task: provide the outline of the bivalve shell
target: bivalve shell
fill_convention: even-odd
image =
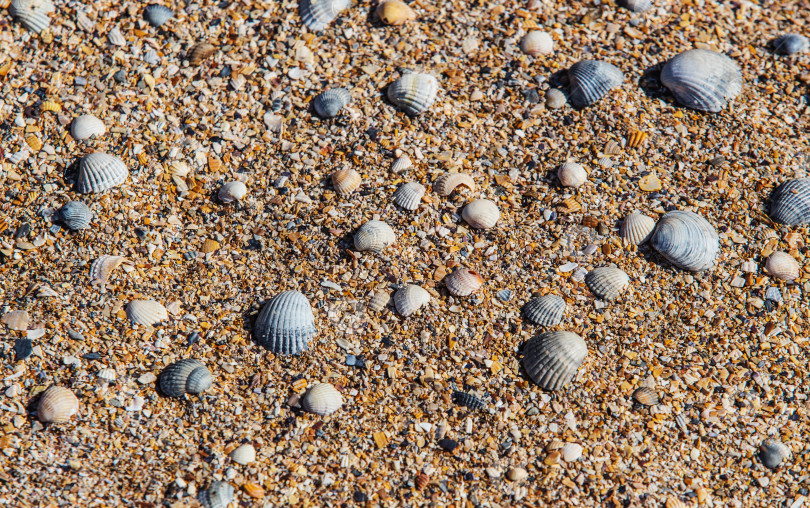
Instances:
[[[8,13],[29,30],[36,33],[40,33],[50,25],[50,19],[48,14],[55,11],[55,7],[51,0],[12,0],[8,6]]]
[[[439,86],[437,79],[433,75],[418,73],[407,73],[401,77],[389,86],[387,94],[390,102],[409,115],[415,116],[427,110],[435,101],[437,97]]]
[[[514,467],[509,469],[506,473],[506,477],[509,481],[516,482],[521,482],[528,478],[528,473],[525,469],[518,467]]]
[[[523,308],[523,313],[525,317],[533,323],[540,326],[555,326],[561,322],[566,308],[565,300],[560,296],[552,294],[548,294],[533,299],[526,303]]]
[[[257,318],[254,327],[254,335],[257,343],[276,354],[289,355],[296,355],[308,349],[308,342],[317,332],[311,307],[305,295],[298,291],[290,290],[278,294],[265,304]]]
[[[445,284],[452,295],[462,297],[472,294],[480,289],[484,282],[483,278],[478,272],[464,268],[461,268],[446,276],[444,279]]]
[[[412,167],[413,163],[408,155],[403,155],[394,160],[391,167],[391,171],[395,173],[399,173],[404,171]]]
[[[72,230],[80,230],[88,227],[93,218],[93,214],[89,207],[84,203],[79,201],[70,201],[61,207],[58,211],[57,217],[65,226]]]
[[[15,310],[6,313],[2,319],[2,323],[6,325],[11,330],[20,331],[24,331],[28,329],[30,318],[28,312],[23,310]]]
[[[159,380],[161,392],[167,396],[174,397],[183,397],[186,393],[193,394],[198,394],[206,390],[212,386],[213,379],[211,373],[203,363],[195,359],[182,359],[166,367],[162,372]]]
[[[301,405],[304,410],[308,412],[323,416],[329,415],[335,412],[342,407],[344,401],[342,395],[333,385],[326,383],[320,383],[311,387],[303,397],[301,401]]]
[[[619,68],[607,62],[595,60],[583,60],[573,65],[568,71],[569,83],[569,98],[572,104],[577,107],[583,107],[590,106],[605,95],[612,89],[621,85],[624,80],[624,75]]]
[[[582,446],[576,443],[565,443],[560,450],[561,455],[563,459],[567,462],[573,462],[578,460],[582,456],[583,450]]]
[[[242,181],[232,181],[224,184],[218,192],[218,197],[221,202],[227,204],[237,201],[241,201],[247,193],[247,187]]]
[[[475,192],[476,186],[473,177],[464,173],[445,173],[436,180],[434,184],[434,191],[441,196],[450,196],[458,186],[466,186],[471,192]]]
[[[621,237],[625,239],[630,243],[636,245],[642,244],[649,239],[655,227],[655,220],[648,216],[637,212],[633,212],[625,218],[621,225],[620,232]]]
[[[76,140],[83,140],[95,136],[99,137],[105,134],[106,128],[104,122],[95,116],[90,114],[86,114],[77,117],[71,122],[70,131],[71,136]]]
[[[574,162],[566,162],[560,166],[557,172],[557,176],[563,186],[577,188],[584,184],[587,181],[588,175],[586,171],[582,165]]]
[[[618,297],[629,283],[629,276],[621,269],[614,267],[600,267],[592,270],[586,274],[585,279],[586,284],[597,297],[605,300],[610,301]]]
[[[410,182],[402,185],[394,192],[394,202],[399,206],[407,210],[417,210],[426,191],[424,186],[418,183]]]
[[[396,308],[400,315],[407,317],[414,313],[430,301],[430,293],[422,287],[414,285],[405,285],[394,293],[394,303]]]
[[[471,226],[478,229],[487,229],[492,228],[496,224],[500,217],[500,212],[495,202],[487,199],[478,199],[465,206],[462,212],[462,218]]]
[[[350,0],[299,0],[298,5],[299,13],[306,27],[314,31],[322,31],[333,21],[337,18],[340,13],[350,7]]]
[[[116,256],[102,255],[94,261],[91,265],[90,273],[91,285],[102,284],[106,283],[114,270],[120,265],[128,259],[122,256]]]
[[[157,301],[151,300],[133,300],[126,306],[126,314],[130,321],[134,323],[146,326],[151,326],[164,321],[168,320],[168,313],[165,307]]]
[[[79,401],[72,391],[66,388],[57,386],[52,386],[45,391],[40,397],[37,408],[37,417],[41,422],[59,424],[68,422],[70,418],[78,413],[79,407]]]
[[[229,483],[221,481],[215,481],[210,485],[208,489],[201,491],[199,495],[199,502],[206,508],[226,508],[234,501],[234,487]]]
[[[714,228],[702,217],[692,212],[686,211],[672,211],[664,215],[658,222],[649,241],[652,247],[673,264],[684,270],[696,272],[705,270],[713,266],[716,257],[719,251],[719,238]]]
[[[768,273],[776,278],[788,281],[792,281],[798,278],[800,269],[798,261],[788,253],[778,251],[772,253],[767,259],[765,268]]]
[[[639,404],[647,406],[653,406],[659,404],[660,400],[658,395],[654,389],[647,387],[639,387],[633,392],[632,396],[633,400]]]
[[[416,19],[416,12],[409,6],[400,0],[381,0],[376,9],[376,13],[380,20],[385,24],[395,26],[401,25],[409,21]]]
[[[78,191],[82,193],[99,193],[124,183],[129,175],[128,169],[123,161],[115,156],[99,152],[95,152],[82,157],[79,162],[79,170],[77,184]]]
[[[623,7],[634,12],[639,13],[645,12],[651,8],[653,4],[652,0],[621,0],[619,4]]]
[[[774,438],[770,438],[763,441],[759,449],[759,455],[760,459],[765,466],[771,469],[775,469],[784,461],[791,457],[791,449],[778,439]]]
[[[251,463],[256,460],[256,451],[254,447],[250,444],[245,444],[238,447],[229,453],[229,457],[235,462],[241,465],[246,465]]]
[[[807,37],[799,34],[791,34],[793,33],[783,35],[777,38],[772,42],[772,46],[775,52],[782,55],[789,55],[797,53],[802,53],[806,51],[810,48],[810,42]]]
[[[561,89],[554,88],[547,91],[545,95],[545,103],[548,108],[553,109],[558,109],[564,107],[567,101],[567,98],[565,94]]]
[[[810,222],[810,178],[800,178],[787,181],[775,189],[772,194],[770,200],[769,214],[772,220],[778,223],[793,226],[803,225]]]
[[[216,52],[216,48],[214,45],[207,42],[201,42],[192,46],[187,53],[187,58],[191,66],[197,66]]]
[[[371,311],[378,312],[384,309],[389,303],[391,299],[390,293],[386,290],[382,288],[377,288],[369,300],[368,307]]]
[[[318,116],[322,118],[331,118],[337,116],[342,108],[351,103],[351,95],[348,89],[344,88],[334,88],[327,90],[316,96],[313,102],[313,107]]]
[[[485,407],[486,403],[482,399],[475,395],[460,391],[454,390],[452,396],[453,400],[457,405],[464,406],[470,409],[475,410],[481,409]]]
[[[152,26],[159,27],[161,26],[174,17],[174,11],[167,6],[156,4],[152,4],[147,6],[144,12],[144,17]]]
[[[357,171],[351,168],[346,168],[334,172],[331,177],[332,184],[338,195],[347,196],[359,188],[362,182],[362,177]]]
[[[579,335],[566,331],[553,331],[540,334],[527,342],[522,363],[529,377],[543,389],[553,391],[561,389],[575,377],[578,368],[582,365],[588,352],[586,343]]]
[[[732,59],[725,55],[714,51],[703,49],[692,49],[679,54],[666,63],[660,75],[661,83],[671,91],[679,103],[692,109],[708,112],[719,112],[727,105],[728,101],[734,98],[741,92],[743,80],[738,66]]]
[[[369,251],[374,253],[378,253],[396,242],[396,235],[391,227],[383,221],[372,220],[367,222],[357,230],[354,236],[354,246],[359,251]]]
[[[532,30],[525,35],[521,40],[520,44],[520,48],[523,53],[531,56],[535,56],[545,54],[550,54],[553,50],[553,39],[548,33],[538,30]]]

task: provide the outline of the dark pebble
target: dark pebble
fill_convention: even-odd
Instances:
[[[83,359],[90,360],[96,360],[100,359],[102,355],[100,353],[96,352],[92,352],[84,355],[83,354]]]
[[[453,452],[459,445],[457,441],[450,439],[443,439],[438,442],[439,446],[449,452]]]
[[[197,332],[193,332],[188,336],[187,343],[188,345],[192,345],[199,341],[201,335]]]
[[[353,497],[355,502],[358,503],[363,503],[367,502],[368,498],[366,494],[358,490],[356,492],[355,490]]]
[[[15,350],[15,357],[17,361],[21,361],[27,359],[32,353],[32,343],[31,339],[23,338],[19,338],[15,340],[14,348]]]
[[[118,83],[121,84],[125,84],[127,81],[127,79],[125,71],[123,69],[118,71],[113,75],[114,80]]]

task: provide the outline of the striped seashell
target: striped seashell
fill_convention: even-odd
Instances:
[[[408,155],[403,155],[394,160],[391,167],[391,171],[395,173],[399,173],[413,167],[413,163]]]
[[[621,153],[622,151],[621,145],[617,141],[613,140],[609,140],[605,145],[602,152],[606,155],[616,155]]]
[[[775,469],[784,461],[790,458],[792,454],[789,447],[776,438],[769,438],[763,441],[759,449],[759,457],[763,464],[765,466],[770,469]]]
[[[62,105],[54,100],[45,100],[40,105],[40,110],[44,112],[47,111],[54,112],[58,112],[62,110]]]
[[[529,340],[524,350],[523,366],[530,378],[542,388],[549,391],[553,391],[561,389],[575,377],[577,370],[583,363],[588,351],[585,341],[577,334],[565,331],[554,331],[543,333]]]
[[[560,450],[561,455],[563,459],[567,462],[574,462],[580,459],[582,455],[583,451],[582,446],[576,443],[565,443]]]
[[[627,142],[626,146],[629,148],[635,148],[643,145],[646,141],[649,135],[645,132],[636,130],[629,133],[627,138]]]
[[[622,270],[615,267],[600,267],[592,270],[586,274],[585,279],[586,284],[597,297],[607,301],[611,301],[620,295],[629,283],[629,276]]]
[[[51,386],[40,397],[37,408],[37,416],[40,421],[44,423],[49,423],[60,424],[68,422],[70,418],[78,413],[79,407],[79,401],[73,392],[67,388],[56,386]]]
[[[122,47],[126,45],[126,39],[118,27],[114,27],[108,32],[107,37],[108,41],[111,45]]]
[[[191,394],[198,394],[206,390],[212,386],[213,379],[211,373],[203,363],[195,359],[182,359],[167,366],[162,372],[160,376],[159,383],[160,389],[163,394],[170,397],[183,397],[186,393]]]
[[[788,181],[777,187],[772,193],[770,198],[769,215],[773,221],[782,224],[793,226],[798,226],[810,222],[810,178],[800,178]]]
[[[416,14],[412,8],[400,0],[381,0],[376,9],[376,13],[380,20],[385,24],[395,26],[401,25],[409,21],[416,19]]]
[[[303,397],[301,401],[301,406],[305,411],[322,416],[326,416],[332,414],[342,407],[344,401],[342,395],[333,385],[326,383],[320,383],[311,387]]]
[[[799,34],[795,34],[791,33],[780,36],[772,41],[772,47],[777,54],[785,55],[789,55],[797,53],[802,53],[806,51],[810,48],[810,42],[807,37]]]
[[[218,192],[218,197],[220,202],[227,204],[237,201],[241,201],[247,193],[247,187],[242,181],[232,181],[224,184]]]
[[[611,168],[614,164],[613,160],[611,158],[607,157],[603,157],[598,160],[598,165],[603,168],[607,169]]]
[[[371,311],[378,312],[384,309],[389,303],[391,299],[390,293],[386,290],[382,288],[377,288],[373,293],[373,294],[369,300],[368,307]]]
[[[455,404],[466,407],[473,410],[476,410],[484,408],[486,404],[483,400],[475,395],[456,390],[453,391],[452,398]]]
[[[460,185],[468,188],[471,192],[475,192],[476,186],[472,176],[464,173],[445,173],[435,181],[433,189],[441,196],[449,196]]]
[[[30,318],[28,312],[23,310],[15,310],[5,313],[2,319],[2,323],[6,325],[11,330],[20,331],[24,331],[28,329]]]
[[[655,220],[643,214],[637,212],[633,212],[624,219],[620,229],[620,235],[630,243],[636,245],[640,245],[649,239],[655,227]]]
[[[636,13],[640,13],[645,12],[651,8],[652,8],[652,0],[622,0],[618,3],[623,7]]]
[[[565,300],[561,297],[553,294],[549,294],[535,298],[526,303],[523,308],[523,313],[526,318],[533,323],[540,326],[556,326],[561,322],[566,308]]]
[[[342,196],[347,196],[359,188],[362,182],[362,177],[356,170],[349,168],[336,171],[332,174],[331,179],[334,188],[337,193]]]
[[[417,210],[426,191],[425,187],[418,183],[411,182],[402,185],[394,192],[394,203],[407,210]]]
[[[422,287],[414,285],[406,285],[395,292],[393,299],[396,308],[399,314],[405,317],[408,317],[430,301],[430,293]]]
[[[153,300],[133,300],[126,306],[126,314],[130,321],[134,323],[146,326],[151,326],[168,320],[168,314],[166,308],[158,302]]]
[[[664,215],[658,222],[649,240],[652,247],[673,264],[681,269],[694,272],[706,270],[712,266],[719,251],[719,238],[714,228],[702,217],[692,212],[684,211],[672,211]]]
[[[658,395],[654,389],[647,387],[639,387],[633,392],[632,397],[635,402],[639,404],[649,406],[653,406],[659,404],[660,400]]]
[[[357,230],[354,236],[354,243],[355,249],[362,252],[367,251],[378,253],[396,242],[396,235],[391,227],[383,221],[372,220],[367,222]]]
[[[318,116],[322,118],[331,118],[337,116],[342,108],[351,102],[351,95],[348,89],[344,88],[333,88],[327,90],[316,96],[313,102],[313,107]]]
[[[190,173],[191,169],[185,162],[181,161],[174,161],[169,164],[168,173],[173,176],[184,178]]]
[[[427,110],[436,100],[439,88],[438,82],[434,76],[428,74],[416,73],[409,73],[402,76],[389,86],[387,94],[390,102],[409,115],[415,116]]]
[[[485,199],[478,199],[465,206],[462,212],[462,218],[471,226],[478,229],[487,229],[492,228],[496,224],[500,217],[500,212],[497,206],[493,201]]]
[[[547,107],[551,109],[558,109],[564,107],[567,101],[567,97],[562,90],[554,88],[547,91],[545,95],[545,102]]]
[[[144,18],[153,26],[158,28],[174,17],[174,11],[167,6],[156,4],[151,4],[144,9]]]
[[[732,59],[725,55],[714,51],[703,49],[692,49],[679,54],[667,62],[662,71],[660,79],[662,84],[672,92],[679,103],[691,109],[708,112],[718,112],[726,106],[729,100],[733,99],[741,92],[743,80],[738,66]]]
[[[107,382],[113,382],[117,379],[117,375],[116,370],[110,367],[99,370],[97,377]]]
[[[566,444],[565,442],[558,439],[554,439],[545,447],[545,451],[548,452],[559,450]]]
[[[670,496],[665,503],[664,508],[692,508],[691,503],[687,503],[674,496]]]
[[[350,7],[350,0],[299,0],[298,5],[298,11],[306,27],[314,31],[322,31],[333,21],[337,18],[340,13]]]
[[[286,355],[296,355],[308,349],[308,342],[317,332],[311,306],[305,295],[298,291],[289,290],[278,294],[265,304],[257,318],[254,327],[254,335],[256,342],[275,354]]]
[[[461,297],[470,295],[479,290],[484,283],[484,279],[478,272],[464,268],[456,270],[452,273],[444,277],[445,284],[452,295]]]
[[[12,0],[8,6],[8,13],[22,24],[28,30],[36,33],[40,33],[50,25],[50,19],[48,14],[55,12],[55,7],[51,0]]]
[[[220,248],[220,244],[218,241],[211,239],[206,239],[201,246],[200,250],[203,254],[207,254],[213,252],[214,252]]]
[[[624,75],[618,67],[603,61],[593,60],[583,60],[570,67],[568,71],[569,83],[569,99],[574,106],[579,107],[590,106],[605,95],[612,89],[621,85],[624,80]]]
[[[90,273],[91,285],[102,284],[106,284],[113,271],[128,259],[122,256],[102,255],[91,264]]]
[[[76,118],[71,122],[70,133],[75,140],[83,140],[95,136],[99,137],[105,134],[106,130],[106,127],[103,121],[91,114],[86,114]]]
[[[256,451],[254,447],[250,444],[244,444],[231,451],[229,454],[229,456],[232,460],[238,464],[242,465],[246,465],[251,463],[256,460]]]
[[[557,172],[557,176],[563,186],[577,188],[584,184],[587,181],[588,175],[586,171],[582,165],[574,162],[566,162],[560,166]]]
[[[124,162],[117,157],[105,153],[95,152],[86,155],[80,159],[77,186],[79,192],[84,193],[99,193],[122,184],[125,182],[129,174],[128,170]]]
[[[523,53],[532,56],[536,56],[544,54],[550,54],[553,50],[553,39],[548,33],[538,30],[532,30],[523,37],[520,42],[520,48]]]
[[[190,65],[195,67],[201,64],[205,60],[211,56],[216,52],[216,48],[214,45],[207,42],[199,42],[190,48],[187,53],[187,59]]]
[[[62,222],[67,227],[72,230],[80,230],[88,227],[93,218],[93,214],[89,207],[84,203],[79,201],[70,201],[61,207],[57,213],[58,220]]]
[[[234,501],[234,487],[229,483],[222,481],[215,481],[207,489],[200,492],[198,498],[200,503],[206,508],[227,508]]]
[[[792,281],[798,278],[800,269],[799,263],[794,257],[789,254],[784,252],[776,251],[771,254],[767,259],[765,269],[771,275],[781,280]]]

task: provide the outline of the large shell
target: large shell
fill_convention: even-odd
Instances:
[[[256,451],[254,447],[250,444],[244,444],[231,451],[228,456],[235,462],[241,465],[246,465],[251,463],[256,460]]]
[[[334,188],[337,193],[342,196],[346,196],[350,194],[360,186],[362,182],[362,177],[357,171],[351,168],[347,168],[336,171],[332,174],[331,179]]]
[[[772,45],[776,53],[784,55],[790,55],[807,51],[810,47],[810,42],[807,37],[799,34],[794,34],[793,33],[783,35],[772,41]]]
[[[577,334],[566,331],[553,331],[541,334],[529,340],[524,349],[524,357],[522,363],[529,377],[543,389],[551,391],[558,390],[562,388],[575,377],[577,370],[583,363],[588,351],[585,341]]]
[[[193,394],[197,394],[211,387],[213,379],[211,373],[203,363],[195,359],[182,359],[166,367],[161,374],[159,380],[161,392],[167,396],[174,397],[181,397],[187,393]]]
[[[765,268],[767,272],[776,278],[788,281],[792,281],[798,278],[800,267],[798,261],[788,253],[778,251],[773,253],[768,257]]]
[[[520,46],[521,51],[525,54],[533,56],[544,54],[550,54],[553,50],[553,39],[548,33],[538,30],[532,30],[521,39]]]
[[[126,316],[134,323],[146,326],[151,326],[164,321],[168,320],[168,314],[166,308],[158,302],[153,300],[133,300],[126,306]]]
[[[344,88],[333,88],[327,90],[316,96],[313,102],[313,107],[316,113],[322,118],[331,118],[337,116],[342,108],[351,102],[351,95],[348,89]]]
[[[93,218],[93,214],[89,207],[84,203],[79,201],[70,201],[61,207],[58,211],[58,219],[67,227],[72,230],[78,230],[88,228]]]
[[[221,481],[215,481],[205,490],[200,492],[198,498],[201,504],[206,508],[226,508],[234,501],[234,487],[229,483]]]
[[[483,278],[478,272],[464,268],[460,268],[445,277],[444,280],[445,284],[452,295],[461,297],[470,295],[480,289],[484,282]]]
[[[350,5],[350,0],[299,0],[298,5],[299,13],[304,23],[310,30],[317,31],[323,31],[331,22],[335,20],[342,11],[348,9]]]
[[[354,246],[359,251],[369,251],[374,253],[378,253],[396,242],[396,235],[391,227],[383,221],[372,220],[367,222],[357,230],[354,236]]]
[[[32,32],[39,33],[49,26],[50,20],[48,14],[55,11],[55,5],[49,0],[12,0],[8,6],[8,12],[24,26]]]
[[[94,261],[91,265],[90,273],[91,285],[100,284],[105,284],[114,270],[120,265],[128,259],[122,256],[102,255]]]
[[[71,123],[70,134],[76,140],[82,140],[90,138],[94,136],[101,137],[106,131],[106,127],[103,121],[91,114],[87,114],[76,117]]]
[[[414,285],[405,285],[394,293],[394,303],[399,314],[405,317],[409,316],[425,305],[430,301],[430,293],[422,287]]]
[[[648,216],[637,212],[633,212],[624,219],[620,229],[620,235],[630,243],[635,245],[639,245],[647,241],[651,235],[655,227],[655,220]]]
[[[216,52],[216,47],[208,42],[200,42],[190,48],[187,54],[187,58],[191,66],[197,66]]]
[[[219,201],[227,204],[236,201],[241,201],[247,193],[247,187],[242,181],[232,181],[224,184],[218,192]]]
[[[487,199],[478,199],[465,206],[462,212],[462,218],[471,226],[478,229],[488,229],[494,226],[500,218],[500,212],[495,202]]]
[[[652,0],[622,0],[618,3],[623,7],[637,13],[645,12],[651,8],[653,4]]]
[[[41,422],[58,424],[65,423],[74,415],[78,413],[79,407],[79,403],[77,398],[72,391],[66,388],[57,386],[52,386],[45,391],[41,396],[37,408],[37,414],[38,418]]]
[[[438,193],[441,196],[449,196],[459,185],[466,186],[471,192],[475,192],[476,186],[472,176],[464,173],[445,173],[436,180],[434,184],[434,191]]]
[[[600,267],[592,270],[586,274],[585,279],[586,284],[597,297],[609,301],[614,299],[620,295],[629,283],[629,276],[622,270],[615,267]]]
[[[584,167],[580,164],[572,162],[566,162],[561,165],[558,170],[557,173],[558,178],[563,186],[577,188],[584,184],[587,181],[588,175]]]
[[[775,469],[785,460],[791,457],[791,449],[778,439],[774,438],[770,438],[763,441],[759,449],[759,455],[760,459],[765,466],[771,469]]]
[[[152,25],[156,27],[160,27],[174,16],[174,11],[168,7],[157,4],[152,4],[147,6],[144,12],[145,19]]]
[[[368,307],[371,311],[378,312],[382,310],[387,306],[391,299],[391,296],[389,292],[383,288],[379,288],[374,291],[372,296],[369,300]]]
[[[319,383],[310,388],[301,400],[301,405],[304,410],[318,415],[325,416],[333,413],[339,409],[343,404],[343,398],[341,394],[333,385],[326,383]]]
[[[523,308],[523,313],[525,317],[535,324],[541,326],[555,326],[561,322],[566,308],[565,300],[560,296],[552,294],[548,294],[533,299],[526,303]]]
[[[376,9],[376,14],[382,22],[388,25],[398,26],[416,18],[416,14],[412,8],[400,0],[381,0]]]
[[[28,312],[24,310],[15,310],[6,313],[2,319],[2,323],[6,325],[9,329],[17,331],[27,331],[30,320]]]
[[[254,327],[254,335],[257,342],[275,354],[290,355],[296,355],[308,349],[308,342],[317,332],[311,307],[305,295],[296,290],[289,290],[278,294],[265,304],[257,318]]]
[[[77,186],[79,192],[84,193],[99,193],[119,185],[125,182],[129,174],[128,170],[124,162],[117,157],[105,153],[95,152],[86,155],[80,159]]]
[[[568,71],[569,83],[569,100],[575,107],[584,107],[589,106],[601,98],[612,89],[621,85],[624,80],[624,75],[619,68],[607,62],[595,60],[583,60],[570,67]]]
[[[394,202],[399,206],[407,210],[417,210],[426,191],[425,187],[419,183],[411,182],[402,185],[394,192]]]
[[[653,406],[659,404],[660,400],[658,394],[654,389],[647,387],[639,387],[633,392],[632,396],[633,400],[640,404],[648,406]]]
[[[770,199],[769,215],[775,222],[792,226],[802,225],[810,222],[810,178],[801,178],[788,181],[777,187],[773,192]]]
[[[408,114],[415,116],[425,111],[435,102],[439,88],[438,82],[434,76],[428,74],[414,73],[408,73],[401,77],[389,86],[387,94],[390,102]]]
[[[452,394],[453,401],[458,405],[464,406],[470,409],[475,410],[483,408],[486,405],[484,401],[475,395],[456,390]]]
[[[719,251],[719,238],[714,228],[702,217],[692,212],[686,211],[673,211],[667,213],[659,220],[653,233],[649,240],[652,247],[673,264],[681,269],[694,272],[706,270],[712,266]]]
[[[718,112],[724,108],[729,100],[735,98],[742,90],[742,75],[736,63],[726,55],[706,49],[692,49],[679,54],[666,63],[660,75],[661,83],[672,92],[679,103],[693,109],[709,112]]]

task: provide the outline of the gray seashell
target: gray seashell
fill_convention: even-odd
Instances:
[[[618,3],[623,7],[637,13],[641,13],[649,10],[652,6],[652,0],[622,0]]]
[[[588,352],[586,343],[579,335],[566,331],[554,331],[541,334],[529,340],[524,349],[524,356],[522,363],[529,377],[543,389],[553,391],[561,389],[575,377],[577,370],[582,364]]]
[[[207,490],[201,491],[198,497],[201,504],[206,508],[226,508],[234,501],[234,487],[229,483],[221,481],[214,481]]]
[[[398,312],[405,317],[409,316],[425,305],[430,301],[430,293],[422,287],[414,285],[406,285],[396,291],[393,298],[395,306]]]
[[[153,300],[133,300],[126,306],[126,314],[130,321],[134,323],[146,326],[151,326],[164,321],[168,320],[168,313],[165,307],[161,304]]]
[[[523,306],[523,313],[526,318],[533,323],[540,326],[555,326],[561,322],[566,308],[565,300],[559,295],[549,294],[532,299]]]
[[[568,71],[569,83],[569,100],[575,107],[583,107],[590,106],[614,88],[620,86],[624,80],[624,75],[619,68],[607,62],[595,60],[583,60],[570,67]]]
[[[70,201],[64,205],[58,210],[57,215],[58,219],[67,227],[72,230],[77,230],[84,229],[88,227],[93,218],[93,214],[89,207],[84,203],[79,201]]]
[[[394,160],[392,164],[391,169],[392,172],[397,173],[404,171],[412,167],[413,163],[408,155],[403,155]]]
[[[50,19],[48,14],[55,11],[55,5],[49,0],[12,0],[8,7],[9,14],[16,19],[25,27],[32,32],[39,33],[48,27],[50,23]]]
[[[476,395],[456,390],[453,391],[452,398],[457,405],[464,406],[470,409],[475,410],[484,408],[487,404],[483,400]]]
[[[319,383],[310,388],[301,400],[301,406],[305,411],[319,415],[324,416],[334,413],[343,406],[343,399],[341,394],[333,385],[326,383]]]
[[[620,295],[629,283],[629,276],[622,270],[615,267],[599,267],[587,273],[585,280],[586,284],[597,297],[607,301],[611,301]]]
[[[342,108],[351,102],[351,95],[348,89],[344,88],[333,88],[325,91],[318,95],[313,101],[313,107],[316,113],[322,118],[331,118],[337,116]]]
[[[167,396],[174,397],[183,397],[186,393],[193,394],[198,394],[206,390],[212,386],[213,379],[211,373],[203,363],[195,359],[182,359],[167,366],[160,375],[159,384],[161,392]]]
[[[278,294],[265,304],[257,318],[254,327],[254,335],[257,343],[276,354],[289,355],[296,355],[308,349],[308,342],[317,332],[311,307],[305,295],[296,290],[289,290]]]
[[[110,44],[121,47],[126,45],[126,39],[120,30],[116,25],[107,33],[107,38]]]
[[[635,245],[639,245],[647,241],[651,235],[655,227],[655,220],[647,216],[637,212],[633,212],[624,219],[620,229],[620,235],[630,243]]]
[[[383,288],[379,288],[374,291],[373,296],[369,299],[368,307],[371,311],[378,312],[382,310],[387,306],[391,299],[390,293]]]
[[[246,465],[251,463],[256,460],[256,451],[254,447],[250,444],[244,444],[231,451],[229,454],[229,456],[232,460],[238,464],[242,465]]]
[[[144,12],[144,18],[153,26],[160,27],[174,16],[174,11],[168,7],[157,4],[152,4],[147,6]]]
[[[777,187],[773,192],[770,199],[769,215],[774,222],[794,226],[802,225],[810,222],[810,178],[800,178],[788,181]]]
[[[228,204],[237,201],[241,201],[247,193],[247,187],[242,181],[232,181],[224,184],[223,185],[218,192],[218,197],[221,203]]]
[[[778,439],[774,438],[770,438],[763,441],[759,449],[759,455],[760,459],[765,466],[771,469],[775,469],[785,460],[789,459],[792,456],[790,448],[783,443]]]
[[[742,91],[742,75],[736,63],[726,55],[709,50],[701,49],[692,49],[679,54],[667,62],[661,73],[660,80],[674,95],[677,101],[684,106],[697,110],[709,112],[719,112],[727,105],[728,101],[736,97]]]
[[[782,35],[771,42],[775,52],[782,55],[788,55],[805,52],[810,48],[810,42],[807,37],[799,34],[791,34]]]
[[[70,131],[71,136],[77,140],[84,140],[96,136],[101,137],[106,131],[105,123],[93,115],[88,114],[86,115],[82,115],[74,119],[71,124]]]
[[[696,272],[705,270],[713,266],[716,257],[719,251],[719,239],[714,227],[702,217],[692,212],[686,211],[673,211],[667,213],[659,220],[653,233],[649,240],[652,247],[674,265],[684,270]]]
[[[545,95],[545,100],[546,106],[552,109],[558,109],[564,107],[567,101],[565,94],[560,90],[555,88],[547,91]]]
[[[439,88],[438,82],[434,76],[428,74],[414,73],[408,73],[401,77],[389,86],[387,94],[390,102],[409,115],[415,116],[425,111],[435,102]]]
[[[80,159],[77,184],[78,191],[82,193],[99,193],[124,183],[129,175],[128,169],[123,161],[117,157],[107,154],[99,152],[95,152],[84,156]]]
[[[337,18],[340,13],[350,7],[350,0],[299,0],[298,5],[299,13],[306,27],[314,31],[322,31],[333,21]]]
[[[354,246],[359,251],[369,251],[374,253],[378,253],[396,242],[396,235],[391,227],[383,221],[372,220],[367,222],[357,230],[354,236]]]
[[[425,187],[418,183],[411,182],[402,185],[394,192],[394,202],[399,206],[407,210],[417,210],[426,191]]]

